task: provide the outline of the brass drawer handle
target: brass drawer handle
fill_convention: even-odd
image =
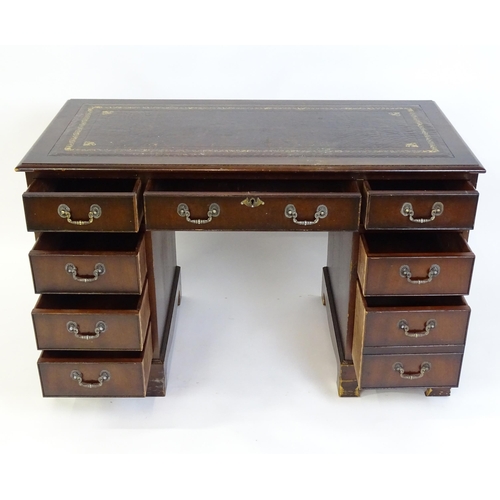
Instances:
[[[190,219],[190,212],[187,204],[183,203],[180,203],[177,208],[177,212],[180,217],[185,217],[188,222],[195,224],[205,224],[211,222],[214,217],[218,217],[220,214],[220,206],[216,203],[211,204],[207,213],[207,219]]]
[[[404,265],[400,267],[400,276],[407,279],[406,280],[410,283],[419,285],[431,282],[433,278],[440,274],[440,266],[434,263],[430,268],[427,275],[427,279],[412,279],[412,276],[409,265]]]
[[[419,379],[423,377],[425,373],[431,369],[431,364],[428,362],[423,362],[420,367],[420,371],[416,373],[405,373],[405,371],[402,363],[396,362],[393,366],[394,371],[399,372],[401,378],[409,380]]]
[[[404,216],[409,217],[410,221],[421,224],[426,223],[433,221],[436,217],[441,215],[444,210],[444,205],[440,202],[435,202],[432,207],[431,214],[430,218],[414,218],[414,211],[411,202],[405,202],[402,206],[401,210],[401,214]]]
[[[69,333],[73,333],[77,338],[85,340],[91,340],[99,338],[100,334],[106,331],[107,327],[105,321],[98,321],[95,326],[94,333],[92,334],[83,334],[79,332],[79,325],[73,321],[69,321],[67,324],[67,329]]]
[[[100,206],[96,204],[91,204],[88,215],[88,220],[83,220],[75,221],[71,219],[71,211],[69,207],[64,204],[60,204],[57,210],[60,217],[66,219],[68,223],[81,226],[82,225],[87,225],[91,224],[94,220],[99,218],[102,214],[102,210]]]
[[[66,272],[72,275],[73,279],[80,282],[84,282],[84,283],[97,281],[97,280],[101,275],[105,274],[106,270],[104,264],[100,263],[96,263],[93,273],[93,278],[89,278],[78,276],[78,269],[75,265],[71,263],[67,263],[65,267]]]
[[[427,336],[431,330],[437,327],[437,322],[433,319],[429,319],[425,324],[425,329],[418,331],[413,330],[411,331],[407,322],[404,318],[398,322],[398,328],[402,329],[407,337],[416,338]]]
[[[97,381],[89,381],[87,382],[83,380],[83,376],[81,372],[77,370],[73,370],[70,374],[71,379],[77,381],[79,386],[90,389],[100,387],[104,384],[102,383],[109,381],[111,377],[110,373],[106,370],[102,370],[99,377],[98,377]]]
[[[288,204],[285,208],[285,217],[292,219],[295,224],[306,226],[317,224],[320,219],[326,218],[328,214],[328,208],[324,205],[319,205],[316,210],[315,215],[315,219],[312,221],[300,221],[296,219],[298,215],[295,206],[292,204]]]

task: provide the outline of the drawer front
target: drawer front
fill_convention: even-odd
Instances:
[[[69,250],[63,244],[59,245],[54,234],[43,233],[29,254],[35,290],[36,293],[122,293],[141,294],[146,275],[146,258],[144,234],[132,235],[133,241],[132,249],[117,250],[109,250],[103,245],[104,250],[99,250],[99,235],[79,235],[93,239],[94,244],[97,238],[97,244],[91,249],[86,250],[82,242],[82,250]],[[117,238],[117,244],[121,239]]]
[[[42,295],[32,312],[32,316],[38,350],[142,350],[146,336],[150,315],[150,308],[148,287],[145,286],[142,296],[128,295],[114,295],[105,297],[81,295]]]
[[[354,183],[345,183],[349,190],[315,193],[291,193],[258,191],[254,192],[192,192],[164,191],[153,186],[145,191],[145,208],[146,228],[154,230],[170,229],[175,230],[271,230],[275,231],[312,230],[322,231],[337,230],[358,230],[359,222],[361,196]]]
[[[364,214],[364,224],[366,229],[406,229],[417,230],[444,229],[467,230],[473,229],[478,201],[478,193],[468,181],[454,181],[435,183],[428,181],[405,183],[400,183],[396,181],[378,182],[364,182],[364,189],[366,200],[366,208]]]
[[[435,299],[424,297],[413,300],[401,298],[392,300],[388,299],[371,300],[364,297],[358,285],[356,301],[356,317],[355,326],[363,331],[356,331],[356,336],[362,335],[364,347],[412,346],[433,345],[464,345],[466,337],[470,314],[470,308],[462,297],[440,297]]]
[[[463,353],[449,353],[447,354],[407,354],[385,355],[362,355],[361,376],[357,368],[361,388],[387,388],[410,387],[458,387]]]
[[[140,179],[114,180],[69,179],[53,180],[37,179],[29,187],[23,196],[23,200],[27,226],[28,231],[58,231],[99,232],[104,231],[135,232],[139,230],[142,217],[141,184]]]
[[[77,354],[66,351],[43,351],[38,361],[38,365],[43,394],[46,397],[144,397],[146,394],[152,359],[152,346],[151,335],[149,331],[143,352],[86,353]]]
[[[474,261],[474,255],[459,233],[436,233],[432,235],[419,234],[422,238],[406,238],[402,235],[392,234],[384,240],[372,246],[374,239],[384,239],[384,232],[376,235],[362,235],[358,263],[358,275],[364,296],[382,295],[465,295],[469,293]],[[392,244],[391,239],[401,240]],[[435,236],[435,238],[427,238],[423,236]]]

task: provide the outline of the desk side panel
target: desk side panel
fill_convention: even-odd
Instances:
[[[339,322],[340,331],[344,349],[345,359],[352,360],[352,336],[354,321],[354,311],[355,289],[357,270],[357,258],[359,242],[359,234],[356,232],[330,232],[328,240],[327,266],[333,291],[334,300]]]
[[[160,351],[167,318],[170,295],[176,267],[176,260],[175,233],[172,231],[148,231],[146,234],[149,280],[149,291],[151,298],[151,306],[153,342],[153,358],[160,358]]]

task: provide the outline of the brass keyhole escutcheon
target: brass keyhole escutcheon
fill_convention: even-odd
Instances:
[[[246,199],[241,202],[241,204],[251,208],[254,208],[266,204],[258,197],[247,197]]]

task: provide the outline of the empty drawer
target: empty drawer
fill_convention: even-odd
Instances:
[[[207,180],[202,182],[170,180],[148,182],[145,193],[145,209],[146,225],[148,229],[197,230],[270,230],[274,231],[309,230],[325,231],[334,230],[357,230],[359,222],[361,196],[355,182],[325,181],[314,182],[306,181],[248,181],[240,182],[236,180],[219,181]]]
[[[143,352],[84,352],[76,353],[72,351],[43,351],[38,361],[38,365],[43,394],[46,397],[146,397],[148,382],[152,359],[152,339],[149,331]]]
[[[366,206],[364,216],[364,224],[367,229],[410,229],[414,230],[437,229],[444,229],[467,230],[473,228],[478,200],[478,193],[469,181],[462,180],[439,181],[425,180],[423,181],[366,181],[363,187],[366,199]]]
[[[86,234],[64,233],[42,233],[29,254],[34,283],[35,293],[127,293],[140,294],[146,277],[146,257],[144,233],[130,234],[114,234],[106,233]]]
[[[377,295],[466,295],[469,291],[474,261],[474,255],[460,233],[417,232],[387,233],[367,233],[361,236],[358,265],[358,275],[364,296]]]
[[[142,217],[141,184],[140,179],[35,179],[23,195],[23,200],[27,226],[28,231],[62,231],[95,232],[106,231],[135,232],[139,230]]]
[[[462,296],[427,297],[364,297],[358,286],[356,299],[355,328],[355,336],[359,337],[364,347],[413,346],[431,345],[435,346],[444,345],[461,345],[465,344],[470,314],[470,309]]]
[[[104,297],[93,295],[73,295],[69,294],[41,295],[32,313],[33,320],[38,349],[49,350],[142,350],[146,336],[147,328],[150,316],[150,309],[148,289],[146,285],[142,295],[108,295]]]

